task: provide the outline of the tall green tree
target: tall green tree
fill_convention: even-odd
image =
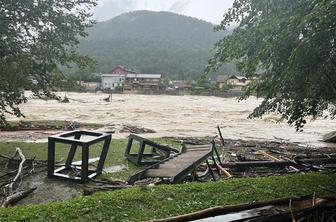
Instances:
[[[306,122],[306,117],[316,117],[325,115],[334,118],[336,114],[336,49],[335,45],[336,29],[336,0],[235,0],[232,7],[224,16],[223,22],[216,29],[224,30],[231,25],[237,26],[232,35],[225,37],[216,44],[216,51],[207,68],[207,71],[218,68],[224,63],[237,60],[237,66],[242,73],[248,76],[260,74],[259,78],[249,86],[245,96],[256,95],[264,98],[263,102],[253,112],[249,117],[260,117],[268,112],[277,112],[298,130],[302,128]]]
[[[79,67],[85,67],[89,58],[76,52],[76,46],[79,42],[79,38],[86,36],[85,29],[93,24],[94,21],[90,19],[91,15],[89,12],[96,4],[96,0],[22,0],[18,1],[8,0],[1,0],[0,5],[0,125],[5,124],[5,114],[11,114],[19,117],[23,115],[18,107],[19,104],[28,101],[23,90],[31,90],[37,96],[46,96],[53,97],[52,90],[59,85],[64,77],[58,68],[60,66],[64,66],[75,65]]]

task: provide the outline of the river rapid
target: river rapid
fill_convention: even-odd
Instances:
[[[260,104],[262,100],[253,97],[243,101],[239,101],[235,98],[224,98],[209,96],[189,96],[149,95],[127,94],[112,94],[112,102],[103,101],[109,95],[100,93],[68,93],[60,92],[59,95],[64,97],[65,95],[70,99],[70,103],[63,103],[53,100],[49,100],[31,99],[26,103],[20,106],[27,120],[55,120],[74,121],[90,123],[98,123],[106,125],[131,125],[148,128],[153,130],[157,133],[146,134],[147,137],[162,137],[166,136],[179,137],[192,137],[215,136],[217,133],[217,124],[221,127],[224,138],[233,139],[256,140],[275,140],[285,142],[293,142],[320,147],[329,145],[319,141],[324,134],[335,130],[336,120],[324,119],[318,119],[313,121],[309,121],[305,127],[303,132],[297,132],[285,122],[279,122],[279,116],[272,114],[267,115],[260,119],[249,119],[247,118],[254,108]],[[5,140],[12,134],[21,132],[0,132],[0,140]],[[124,138],[129,134],[118,133],[113,136],[116,138]],[[19,120],[12,116],[8,116],[8,120]]]

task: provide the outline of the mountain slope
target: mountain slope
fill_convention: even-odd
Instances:
[[[137,11],[123,14],[108,21],[98,23],[90,29],[88,38],[81,41],[80,47],[80,51],[89,54],[98,61],[97,72],[107,72],[117,65],[125,65],[143,73],[162,73],[167,74],[173,78],[182,78],[186,79],[191,77],[196,78],[201,73],[209,58],[211,56],[210,51],[213,47],[215,42],[224,37],[224,33],[217,33],[213,32],[213,24],[193,18],[166,12]]]

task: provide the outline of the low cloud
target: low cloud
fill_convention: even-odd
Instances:
[[[222,18],[222,16],[232,4],[233,0],[169,0],[98,0],[98,6],[94,10],[94,17],[99,21],[107,20],[126,12],[138,10],[164,11],[168,11],[185,15],[194,17],[208,21],[214,23],[219,23]]]
[[[169,11],[179,13],[183,13],[188,6],[191,2],[191,0],[187,0],[185,1],[177,1],[174,3],[172,5],[168,10]]]

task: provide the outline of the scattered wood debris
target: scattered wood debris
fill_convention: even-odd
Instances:
[[[105,102],[112,102],[112,95],[111,93],[108,97],[103,99]]]
[[[12,206],[19,201],[26,197],[37,189],[37,187],[32,187],[34,188],[29,188],[31,189],[15,192],[15,193],[11,195],[6,197],[3,202],[1,206],[6,208]]]
[[[291,143],[287,141],[267,141],[245,140],[236,140],[224,139],[218,126],[219,137],[195,138],[169,138],[175,141],[184,141],[188,144],[207,144],[213,141],[218,150],[218,154],[215,161],[209,160],[213,172],[215,172],[217,178],[221,177],[227,179],[233,177],[243,177],[247,176],[251,177],[277,175],[291,173],[303,173],[309,171],[317,171],[326,170],[336,172],[336,154],[334,148],[324,147],[317,148],[306,146],[296,143]],[[212,179],[211,172],[205,164],[201,164],[196,171],[196,176],[188,178],[192,180],[201,181]]]
[[[269,159],[275,161],[281,161],[281,159],[275,157],[269,154],[264,151],[260,150],[258,150],[259,153]],[[299,172],[300,171],[296,168],[292,166],[288,166],[289,169],[295,171],[295,172]]]
[[[158,178],[145,178],[147,179],[140,180],[135,182],[135,185],[157,185],[163,182],[162,181],[162,180]]]
[[[266,221],[305,221],[313,215],[319,214],[327,221],[334,221],[332,220],[336,215],[335,211],[336,205],[336,201],[332,198],[318,198],[314,197],[303,197],[299,198],[295,197],[282,198],[278,199],[236,205],[222,206],[218,206],[183,215],[162,219],[151,220],[151,222],[171,222],[194,221],[202,221],[207,218],[217,217],[217,221],[228,221],[229,218],[236,218],[236,221],[253,221],[257,222]]]
[[[61,103],[70,103],[70,102],[69,98],[65,95],[63,99],[60,100]]]
[[[154,130],[143,127],[136,126],[132,125],[123,125],[125,124],[120,125],[116,124],[111,124],[113,125],[108,125],[104,127],[105,129],[101,131],[108,133],[127,133],[138,134],[155,133],[155,131]]]
[[[83,195],[90,195],[96,192],[103,191],[110,191],[119,189],[123,189],[131,187],[126,181],[119,180],[115,180],[103,179],[101,180],[92,180],[91,179],[92,183],[84,186],[83,191]]]
[[[8,171],[1,175],[0,174],[1,182],[0,186],[1,192],[0,192],[2,199],[0,198],[1,207],[8,207],[12,206],[17,202],[28,196],[28,195],[38,188],[35,187],[26,189],[27,190],[20,190],[21,183],[24,177],[35,172],[35,167],[37,164],[37,160],[35,163],[35,158],[31,159],[27,159],[20,148],[16,148],[16,149],[12,157],[8,157],[4,155],[0,155],[0,159],[1,158],[8,162],[3,167]],[[17,156],[21,159],[16,159]],[[12,168],[16,168],[15,170]]]
[[[129,125],[124,125],[122,131],[121,129],[121,133],[132,133],[136,134],[151,133],[155,133],[155,131],[154,130],[142,127],[140,127]]]

